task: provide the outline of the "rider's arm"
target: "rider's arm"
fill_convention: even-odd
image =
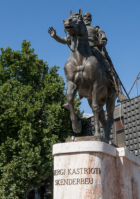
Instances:
[[[98,34],[99,42],[100,46],[105,46],[107,43],[107,39],[105,33],[102,29],[98,28]]]
[[[65,44],[71,45],[71,37],[69,35],[65,37],[60,37],[56,35],[53,36],[53,37],[56,41],[60,43]]]
[[[65,37],[60,37],[56,35],[56,30],[52,27],[50,27],[48,31],[48,32],[51,36],[53,38],[58,42],[64,44],[72,45],[71,44],[71,39],[70,35],[69,35]]]

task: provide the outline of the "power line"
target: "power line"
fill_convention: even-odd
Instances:
[[[136,83],[137,95],[138,97],[138,82],[140,85],[140,80],[139,82],[140,78],[140,71],[136,78],[128,94],[129,95],[133,88]]]

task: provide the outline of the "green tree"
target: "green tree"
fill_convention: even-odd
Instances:
[[[5,50],[1,48],[0,63],[0,199],[19,199],[24,197],[31,186],[38,187],[41,181],[49,177],[52,173],[53,166],[52,151],[52,145],[58,142],[63,142],[68,136],[72,135],[71,125],[69,111],[62,109],[61,107],[65,100],[65,92],[64,87],[65,85],[63,79],[57,73],[59,67],[56,66],[49,68],[46,62],[38,58],[37,54],[34,53],[34,49],[30,48],[30,42],[23,41],[21,51],[15,51],[8,47]],[[80,103],[78,98],[75,99],[76,105],[76,111],[79,118],[83,115],[80,112],[79,107]]]

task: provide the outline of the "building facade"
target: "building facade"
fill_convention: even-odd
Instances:
[[[137,156],[140,157],[140,96],[137,96],[129,101],[119,105],[115,107],[114,116],[114,124],[112,128],[110,137],[114,144],[115,144],[120,147],[126,147],[129,151],[133,153]],[[84,117],[86,117],[86,123],[83,127],[82,135],[86,136],[90,136],[94,134],[94,115],[90,116],[92,115],[85,114]],[[102,126],[99,122],[101,136],[105,137],[104,136],[104,134]],[[105,110],[105,114],[107,118],[107,114]]]

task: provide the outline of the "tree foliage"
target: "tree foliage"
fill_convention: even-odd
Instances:
[[[15,51],[8,47],[5,50],[1,48],[0,63],[0,199],[18,199],[23,198],[31,186],[38,187],[41,181],[49,177],[52,172],[53,163],[52,158],[52,145],[58,142],[63,142],[68,136],[72,135],[72,132],[69,111],[62,109],[61,105],[65,102],[64,81],[57,73],[58,67],[56,66],[49,68],[46,62],[38,58],[37,54],[34,53],[34,49],[30,48],[30,42],[23,41],[21,51]],[[80,103],[78,98],[75,99],[76,105],[76,111],[79,118],[81,118],[81,114],[79,108]]]

